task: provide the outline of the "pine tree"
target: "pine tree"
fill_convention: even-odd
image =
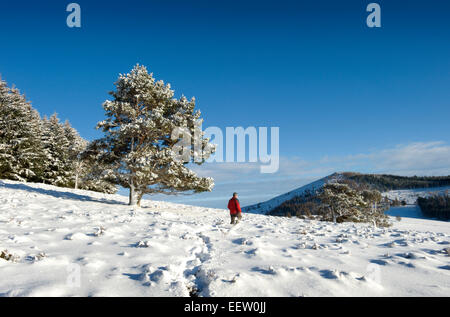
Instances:
[[[8,88],[6,82],[0,79],[0,177],[14,180],[27,181],[37,180],[42,172],[44,159],[42,144],[40,139],[41,133],[41,119],[37,112],[20,92],[16,89]]]
[[[108,164],[117,184],[130,189],[129,205],[140,205],[140,201],[143,195],[149,193],[176,193],[184,191],[200,192],[212,190],[213,180],[209,178],[198,177],[193,171],[189,169],[187,160],[180,160],[176,158],[179,150],[179,137],[173,134],[178,129],[183,129],[184,133],[195,137],[195,146],[191,143],[184,146],[183,150],[195,159],[194,163],[201,165],[215,149],[204,136],[198,127],[200,119],[200,112],[195,110],[195,100],[188,101],[184,96],[179,99],[174,99],[174,91],[162,81],[156,81],[144,66],[136,65],[129,74],[121,75],[115,84],[116,90],[110,93],[114,100],[107,100],[103,105],[107,119],[98,123],[97,128],[104,132],[104,137],[92,143],[91,147],[102,154],[98,157],[104,164]]]
[[[57,114],[53,114],[50,118],[44,117],[43,124],[43,134],[42,139],[46,156],[47,157],[45,169],[43,175],[43,179],[44,183],[65,187],[70,187],[71,166],[69,149],[70,147],[70,143],[66,135],[64,127],[59,121]]]
[[[82,189],[106,193],[113,194],[117,192],[117,187],[115,184],[115,177],[112,171],[111,166],[105,163],[99,158],[100,154],[96,151],[92,151],[92,147],[88,145],[87,149],[80,155],[83,167],[81,175],[80,184],[80,188]]]
[[[346,184],[334,183],[329,183],[324,185],[321,192],[318,196],[323,205],[324,214],[329,216],[333,222],[352,221],[358,221],[361,213],[361,209],[367,207],[367,204],[359,193]]]
[[[322,219],[327,221],[340,222],[369,222],[379,226],[389,226],[386,215],[372,207],[374,203],[380,202],[382,197],[380,193],[376,191],[365,190],[361,191],[351,188],[348,184],[336,183],[329,183],[324,185],[317,197],[321,203]]]
[[[67,120],[64,124],[64,130],[65,136],[68,141],[68,148],[66,149],[68,153],[68,157],[70,168],[70,175],[69,173],[70,184],[76,189],[78,189],[80,184],[80,180],[83,176],[83,172],[87,169],[86,162],[82,160],[81,153],[87,148],[88,142],[80,136],[78,132],[72,127]]]
[[[88,144],[68,122],[61,124],[56,114],[48,118],[41,119],[38,113],[18,90],[9,88],[4,80],[0,80],[0,178],[24,181],[42,182],[59,186],[79,188],[109,193],[115,193],[117,189],[104,174],[107,169],[102,163],[91,159],[85,160],[82,155]]]

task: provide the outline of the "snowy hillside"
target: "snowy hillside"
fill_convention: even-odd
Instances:
[[[422,296],[438,295],[448,296],[450,292],[450,222],[403,218],[399,223],[394,218],[392,228],[378,228],[365,224],[340,224],[248,214],[244,215],[243,222],[231,229],[227,211],[144,200],[142,209],[133,209],[125,204],[127,198],[117,195],[107,195],[78,190],[63,189],[46,185],[0,181],[0,252],[8,249],[0,260],[0,296],[186,296],[197,293],[201,296]]]
[[[331,180],[339,176],[339,174],[333,174],[313,182],[294,190],[271,199],[265,202],[260,203],[245,207],[242,209],[246,212],[260,214],[265,214],[271,210],[278,206],[284,202],[293,198],[297,196],[300,196],[309,191],[313,191],[318,189],[322,187],[326,183]]]

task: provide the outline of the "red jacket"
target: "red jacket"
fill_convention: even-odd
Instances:
[[[239,202],[240,201],[236,198],[232,198],[229,200],[228,207],[229,211],[230,209],[230,214],[233,215],[237,214],[242,212],[241,209]]]

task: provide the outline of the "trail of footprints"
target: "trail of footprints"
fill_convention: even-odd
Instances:
[[[367,248],[377,248],[381,251],[379,256],[369,260],[369,263],[381,266],[392,265],[398,265],[413,268],[420,262],[432,262],[440,257],[450,255],[448,236],[441,233],[408,231],[391,228],[357,227],[341,228],[335,225],[321,224],[306,224],[301,226],[294,232],[299,239],[290,247],[280,249],[282,256],[291,257],[296,251],[305,252],[317,250],[334,251],[344,255],[351,255],[350,251],[345,248],[346,244],[355,245],[362,249]],[[201,232],[193,233],[187,232],[180,237],[184,239],[191,239],[197,242],[190,251],[190,256],[185,263],[181,263],[178,271],[182,272],[172,279],[172,284],[185,286],[190,296],[214,296],[214,291],[209,289],[211,282],[219,279],[216,270],[210,267],[212,256],[216,257],[214,264],[221,263],[216,259],[222,255],[216,252],[211,236]],[[278,266],[260,267],[256,266],[250,271],[256,274],[275,275],[285,272],[298,272],[304,274],[316,274],[322,278],[333,280],[346,280],[358,283],[369,283],[371,287],[379,287],[367,271],[361,273],[340,271],[335,269],[323,268],[312,266]],[[213,233],[217,239],[229,239],[231,243],[239,247],[237,251],[248,257],[254,257],[261,254],[261,240],[267,242],[271,237],[256,235],[252,237],[241,237],[238,230],[234,235],[227,236],[219,235],[227,230],[223,225],[224,221],[217,221],[208,233]],[[156,282],[160,281],[170,269],[166,267],[151,270],[145,267],[147,280]],[[288,233],[284,228],[271,229],[270,234],[279,237]],[[421,249],[416,246],[427,242],[431,242],[436,245],[437,249]],[[388,250],[399,246],[405,248],[405,252],[398,252],[391,254]],[[231,279],[222,278],[224,283],[235,283],[239,273]],[[388,242],[368,244],[373,240],[378,238],[388,240]],[[264,231],[266,224],[258,224],[253,227],[257,230]],[[438,266],[439,269],[450,270],[450,265]],[[410,247],[416,247],[412,252]]]

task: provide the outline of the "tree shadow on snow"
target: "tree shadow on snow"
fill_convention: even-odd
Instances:
[[[42,194],[54,197],[79,201],[95,202],[109,204],[122,205],[126,205],[125,203],[120,201],[103,198],[95,198],[85,195],[78,194],[69,192],[62,192],[55,190],[39,188],[34,188],[36,187],[29,186],[25,183],[21,184],[11,184],[0,181],[0,186],[8,189],[19,190],[23,190],[32,193]]]

